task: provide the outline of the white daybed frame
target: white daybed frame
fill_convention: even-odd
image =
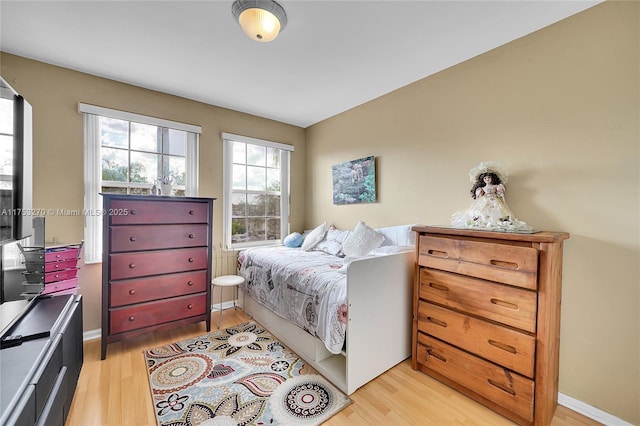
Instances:
[[[245,293],[243,295],[243,310],[268,330],[321,374],[349,396],[364,384],[411,356],[412,300],[415,265],[415,251],[404,252],[364,258],[352,261],[348,267],[347,280],[348,320],[346,334],[346,351],[336,356],[329,352],[322,341],[308,333],[293,323],[274,313]]]

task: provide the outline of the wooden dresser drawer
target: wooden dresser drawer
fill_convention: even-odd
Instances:
[[[473,278],[426,268],[420,268],[419,298],[505,324],[534,333],[536,330],[537,292],[508,286]]]
[[[76,277],[78,272],[78,268],[72,268],[70,269],[66,269],[60,271],[48,272],[44,274],[44,281],[46,284],[64,280],[69,280]]]
[[[185,247],[191,247],[206,246],[210,237],[208,234],[208,226],[205,224],[194,224],[192,225],[158,225],[118,226],[110,228],[111,236],[111,244],[112,252],[118,252]]]
[[[206,270],[190,272],[172,274],[128,280],[124,280],[110,283],[110,307],[116,307],[155,300],[161,298],[173,297],[183,295],[207,291],[207,277]]]
[[[529,422],[533,421],[534,411],[534,391],[535,385],[533,381],[484,360],[431,337],[418,333],[417,356],[418,362],[435,372],[452,380],[508,410]]]
[[[110,325],[110,333],[119,333],[178,320],[204,314],[206,310],[207,293],[198,294],[167,299],[159,301],[146,303],[120,308],[110,309],[109,315]]]
[[[206,247],[201,248],[194,248],[133,253],[120,253],[109,255],[110,279],[114,280],[131,278],[203,269],[207,269],[208,265],[208,251]]]
[[[538,252],[535,248],[515,245],[490,243],[460,239],[455,239],[422,235],[419,240],[419,264],[423,266],[494,281],[535,290],[537,286]]]
[[[151,200],[113,200],[109,212],[109,217],[111,225],[140,224],[169,224],[174,223],[178,224],[191,223],[208,223],[210,214],[208,204],[206,203],[177,201],[157,200],[149,199]]]
[[[531,378],[534,374],[535,346],[535,337],[519,331],[486,321],[423,301],[419,301],[418,308],[418,330],[431,335],[524,375]]]

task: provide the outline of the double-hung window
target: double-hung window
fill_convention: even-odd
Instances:
[[[280,243],[288,233],[289,227],[289,174],[290,154],[294,146],[227,133],[223,133],[224,176],[223,219],[225,245],[227,249],[231,249]]]
[[[159,189],[161,180],[170,181],[173,186],[173,194],[162,195],[196,196],[198,187],[197,183],[198,167],[198,137],[201,131],[200,127],[81,103],[78,109],[84,114],[85,210],[85,256],[88,263],[101,261],[102,251],[102,218],[102,193],[150,195],[154,186]]]

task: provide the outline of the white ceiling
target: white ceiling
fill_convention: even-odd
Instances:
[[[469,1],[382,1],[280,0],[288,16],[288,25],[272,43],[258,43],[247,38],[231,15],[231,0],[169,1],[34,1],[0,0],[0,49],[5,52],[139,86],[299,126],[306,127],[549,25],[597,4],[602,0],[506,1],[473,0]]]

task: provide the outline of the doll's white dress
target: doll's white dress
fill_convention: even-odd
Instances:
[[[530,231],[532,228],[524,222],[516,219],[506,203],[504,196],[505,188],[503,184],[496,185],[488,184],[476,190],[476,197],[469,209],[462,211],[455,212],[451,218],[451,226],[458,228],[481,229],[487,230],[506,231]]]

